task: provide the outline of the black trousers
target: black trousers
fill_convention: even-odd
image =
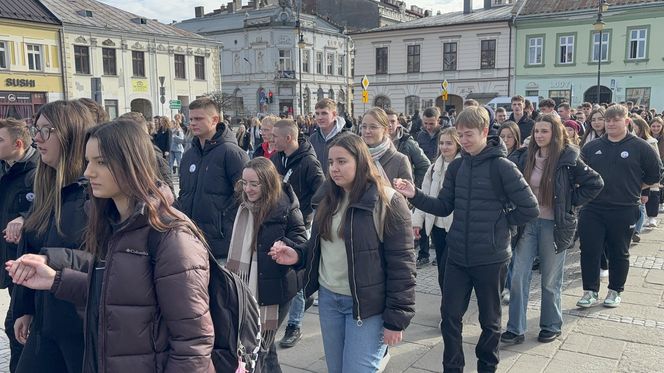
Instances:
[[[420,238],[418,242],[419,249],[417,257],[418,259],[423,258],[429,259],[430,257],[430,252],[429,254],[430,246],[429,237],[426,232],[425,228],[420,229]]]
[[[5,333],[8,337],[10,349],[10,357],[9,368],[11,373],[15,372],[23,349],[23,345],[17,341],[15,337],[14,328],[14,320],[12,311],[12,307],[10,305],[7,312],[4,324],[5,329]],[[14,287],[13,283],[10,283],[7,289],[9,293],[11,299],[12,292]]]
[[[448,261],[446,266],[443,296],[443,315],[441,327],[444,342],[443,365],[445,373],[462,373],[465,365],[462,339],[463,317],[468,308],[472,290],[474,289],[477,299],[479,311],[479,319],[482,331],[475,350],[478,361],[477,368],[479,373],[496,372],[499,360],[499,343],[501,331],[501,293],[504,287],[508,265],[509,261],[489,265],[469,267],[463,267]]]
[[[660,195],[660,191],[650,191],[648,201],[645,205],[648,218],[649,217],[657,217],[659,212]]]
[[[600,280],[599,276],[601,256],[605,249],[607,254],[609,271],[609,283],[608,288],[619,292],[623,291],[629,269],[629,247],[634,230],[634,226],[640,215],[638,206],[618,208],[608,210],[601,210],[591,207],[583,208],[580,213],[578,226],[580,240],[581,262],[583,289],[587,291],[599,291]]]
[[[447,261],[448,253],[447,249],[446,240],[447,233],[444,228],[440,228],[434,225],[432,229],[430,237],[434,247],[436,254],[436,262],[438,273],[438,281],[440,288],[442,294],[444,287],[445,266]],[[442,296],[441,298],[441,317],[442,315]]]
[[[59,336],[45,336],[39,334],[31,328],[29,337],[24,347],[17,367],[16,372],[21,373],[32,373],[36,372],[45,373],[78,373],[82,372],[82,368],[84,347],[84,339],[83,334],[75,334]]]

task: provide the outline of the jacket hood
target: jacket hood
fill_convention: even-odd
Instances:
[[[600,140],[612,145],[616,145],[623,144],[629,141],[634,141],[632,140],[638,139],[638,137],[628,132],[626,136],[621,141],[617,142],[609,141],[608,136],[605,131],[605,133],[601,136]]]
[[[579,157],[580,151],[578,147],[571,145],[567,145],[563,150],[560,156],[558,163],[558,167],[563,166],[575,166]]]
[[[9,168],[6,162],[2,161],[0,166],[4,169],[0,169],[0,175],[5,174],[15,174],[23,173],[30,170],[35,168],[40,157],[39,153],[32,147],[28,147],[26,153],[22,159],[15,163]]]
[[[476,156],[472,156],[463,150],[462,157],[466,158],[470,158],[474,160],[483,160],[500,157],[507,157],[507,149],[505,145],[498,136],[489,136],[487,140],[487,144],[485,148]]]
[[[298,149],[289,157],[289,163],[294,161],[299,160],[309,155],[313,156],[315,159],[316,155],[313,147],[309,141],[303,138],[298,139],[299,145]],[[278,152],[281,158],[285,157],[285,152]]]
[[[226,123],[221,122],[216,125],[216,131],[212,139],[207,141],[201,147],[200,140],[192,141],[192,146],[196,147],[200,149],[203,148],[203,149],[212,148],[223,143],[232,143],[237,145],[237,139],[234,134]]]

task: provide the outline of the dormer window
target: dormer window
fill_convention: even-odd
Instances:
[[[144,25],[148,23],[148,18],[138,17],[136,18],[131,19],[131,21],[137,24],[141,24]]]
[[[79,16],[86,17],[93,17],[93,12],[90,10],[80,10],[76,12]]]

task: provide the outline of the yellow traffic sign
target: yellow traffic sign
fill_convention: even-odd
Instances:
[[[448,99],[448,94],[446,91],[442,96],[442,100],[445,101],[449,100]]]
[[[442,82],[441,86],[445,92],[447,90],[448,86],[449,85],[447,80],[446,79]]]
[[[368,101],[369,97],[368,92],[369,91],[363,90],[362,95],[362,102],[366,104],[369,100]]]
[[[369,85],[369,81],[366,75],[365,74],[362,80],[361,79],[361,84],[364,90],[366,91]]]

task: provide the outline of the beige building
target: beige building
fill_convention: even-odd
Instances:
[[[219,65],[220,43],[207,39],[195,34],[136,15],[94,0],[63,1],[59,0],[42,0],[43,4],[62,21],[64,31],[63,44],[65,88],[68,98],[89,97],[102,104],[113,118],[128,111],[142,112],[147,118],[156,115],[173,116],[178,110],[169,106],[171,100],[179,100],[185,114],[188,104],[197,97],[221,89]]]

